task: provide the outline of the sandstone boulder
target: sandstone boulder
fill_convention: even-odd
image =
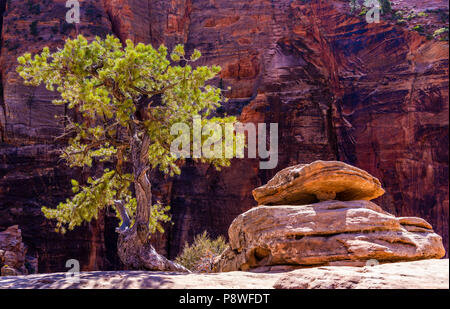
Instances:
[[[335,200],[347,201],[354,200],[372,200],[384,194],[379,180],[368,173],[362,170],[342,162],[336,161],[317,161],[306,165],[302,164],[289,167],[280,171],[265,185],[253,190],[253,196],[259,205],[304,205],[326,200]]]
[[[441,237],[434,232],[426,221],[419,218],[398,218],[384,211],[371,201],[361,200],[357,201],[326,201],[310,205],[294,206],[290,205],[280,206],[258,206],[238,216],[229,227],[230,248],[220,256],[216,264],[216,271],[227,271],[257,269],[283,265],[293,268],[326,265],[349,265],[364,266],[368,260],[375,259],[380,263],[400,261],[408,261],[443,257],[445,253]]]

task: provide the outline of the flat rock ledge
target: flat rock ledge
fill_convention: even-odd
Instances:
[[[358,289],[449,289],[449,259],[441,260],[434,259],[409,262],[403,262],[361,267],[337,266],[331,266],[299,269],[294,271],[286,272],[257,273],[251,272],[234,272],[205,274],[132,271],[92,272],[81,272],[79,283],[72,283],[66,279],[65,273],[42,274],[12,277],[0,277],[0,289],[85,289],[89,288],[106,289],[229,289]]]

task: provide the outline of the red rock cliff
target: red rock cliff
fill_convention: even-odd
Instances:
[[[57,146],[52,138],[60,129],[52,115],[66,113],[65,108],[51,105],[52,94],[42,89],[23,87],[14,69],[16,56],[26,51],[37,51],[45,45],[60,46],[64,38],[81,33],[88,36],[115,33],[119,38],[171,46],[183,42],[189,51],[195,48],[202,50],[202,64],[219,64],[224,69],[215,84],[232,89],[226,94],[231,100],[222,110],[238,116],[242,122],[279,122],[279,164],[275,170],[259,170],[257,160],[235,160],[231,168],[218,172],[208,166],[187,163],[181,176],[170,179],[159,177],[154,186],[155,196],[171,204],[174,225],[168,226],[166,234],[155,237],[158,250],[173,258],[187,241],[206,229],[213,235],[224,234],[233,218],[256,204],[251,195],[252,189],[266,182],[278,171],[287,166],[315,160],[342,160],[366,170],[380,179],[387,192],[377,203],[397,216],[420,216],[431,223],[448,248],[448,43],[429,36],[437,29],[448,25],[448,3],[444,1],[392,1],[394,8],[408,15],[413,11],[417,15],[405,23],[396,21],[387,15],[382,16],[380,24],[369,24],[357,13],[350,13],[349,1],[291,0],[218,1],[214,0],[123,0],[81,1],[81,23],[74,26],[65,23],[65,0],[19,1],[0,1],[0,10],[3,14],[1,52],[2,93],[0,97],[0,229],[15,224],[20,225],[25,243],[39,254],[40,271],[61,270],[68,258],[79,258],[86,269],[99,269],[118,266],[115,250],[114,220],[107,213],[101,219],[63,237],[52,232],[51,224],[40,215],[40,205],[53,205],[70,194],[70,177],[83,177],[87,171],[70,171],[50,152]],[[422,34],[412,29],[420,24],[423,29]]]

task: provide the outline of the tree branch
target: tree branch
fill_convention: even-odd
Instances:
[[[168,86],[167,86],[160,90],[151,91],[147,91],[138,87],[131,85],[130,88],[144,95],[152,96],[153,95],[162,94],[168,90],[179,84],[177,83],[175,83]]]
[[[131,221],[124,205],[123,201],[119,200],[115,200],[114,202],[114,206],[120,215],[122,220],[122,224],[120,227],[116,228],[116,232],[120,233],[125,231],[130,227],[131,223]]]

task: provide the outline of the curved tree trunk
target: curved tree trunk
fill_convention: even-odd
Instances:
[[[116,232],[120,233],[126,231],[131,225],[131,221],[124,205],[124,201],[120,200],[116,200],[118,201],[115,201],[114,205],[116,209],[120,215],[122,219],[122,223],[120,227],[116,228]]]
[[[148,178],[147,173],[149,169],[148,164],[148,158],[147,154],[149,145],[149,137],[145,134],[142,141],[134,134],[131,147],[135,190],[137,205],[134,224],[131,228],[124,231],[119,234],[118,243],[118,254],[122,262],[127,269],[170,271],[175,271],[186,272],[188,270],[182,266],[167,259],[163,256],[158,254],[149,241],[149,223],[152,201],[151,184]]]

